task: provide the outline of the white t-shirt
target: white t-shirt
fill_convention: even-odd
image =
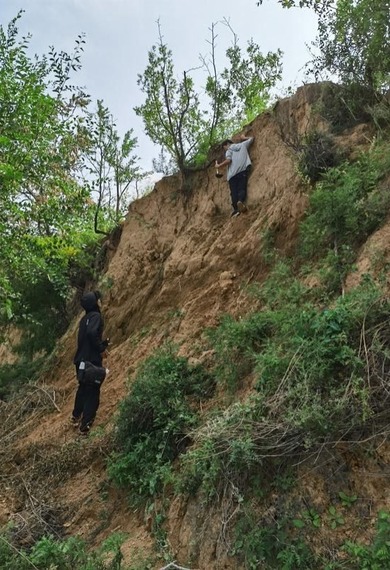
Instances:
[[[239,173],[247,169],[247,167],[251,165],[251,161],[247,150],[253,141],[253,137],[252,137],[242,142],[231,144],[227,150],[225,154],[225,158],[231,160],[230,165],[229,163],[227,174],[227,180],[230,180],[234,176]]]

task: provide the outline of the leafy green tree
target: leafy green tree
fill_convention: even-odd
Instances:
[[[86,155],[86,166],[90,175],[89,186],[91,195],[96,196],[96,208],[94,216],[94,229],[96,233],[102,233],[108,235],[110,227],[120,222],[127,209],[130,198],[130,193],[132,186],[142,180],[145,176],[138,165],[138,158],[134,153],[137,143],[137,138],[133,136],[133,130],[126,131],[122,141],[117,131],[115,124],[108,108],[104,106],[102,101],[98,100],[96,113],[90,114],[86,131],[86,136],[90,139]]]
[[[315,45],[320,53],[313,58],[313,71],[318,75],[324,72],[346,84],[355,84],[367,89],[372,92],[386,92],[390,87],[390,35],[389,24],[390,4],[389,0],[278,0],[283,7],[289,8],[298,6],[311,8],[318,14],[318,37]],[[263,4],[261,0],[257,4]]]
[[[317,44],[321,53],[314,60],[314,70],[325,71],[337,77],[345,84],[355,83],[373,92],[386,92],[390,86],[390,31],[389,27],[390,15],[390,2],[386,0],[338,0],[333,10],[328,10],[319,19],[319,32]]]
[[[225,52],[230,66],[218,71],[216,51],[216,23],[211,26],[210,52],[208,56],[201,56],[201,67],[183,72],[182,77],[178,78],[175,73],[172,52],[163,39],[160,24],[158,24],[159,39],[149,52],[148,64],[143,74],[139,76],[138,83],[146,97],[144,104],[134,108],[137,115],[142,117],[147,135],[168,154],[177,168],[183,173],[204,163],[210,146],[234,129],[238,128],[263,109],[269,100],[271,88],[280,77],[281,68],[279,52],[262,55],[258,46],[251,39],[244,54],[229,23],[225,21],[233,35],[233,45]],[[205,72],[206,79],[203,96],[197,91],[192,73],[197,70]]]
[[[58,53],[52,48],[47,56],[30,58],[29,53],[29,36],[19,39],[17,24],[21,16],[21,11],[5,29],[0,26],[0,187],[0,314],[2,324],[13,317],[14,322],[33,327],[32,336],[51,346],[56,335],[66,326],[65,303],[69,288],[69,263],[82,263],[86,244],[92,242],[93,210],[88,206],[89,190],[76,182],[81,173],[82,156],[85,149],[84,110],[90,101],[86,94],[69,83],[71,73],[79,69],[84,40],[78,37],[73,54]]]

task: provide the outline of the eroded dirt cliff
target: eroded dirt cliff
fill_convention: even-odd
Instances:
[[[115,251],[109,253],[108,266],[99,286],[105,291],[103,310],[111,346],[108,363],[110,373],[102,389],[101,404],[93,432],[88,440],[78,440],[68,423],[73,404],[75,377],[72,362],[78,317],[61,340],[38,387],[32,389],[23,401],[2,405],[2,478],[0,484],[0,523],[16,522],[22,543],[43,529],[56,530],[60,536],[78,534],[95,545],[116,529],[129,534],[122,550],[128,563],[153,551],[150,522],[144,512],[133,510],[127,503],[125,494],[111,487],[107,480],[105,464],[111,443],[112,419],[140,362],[168,340],[179,345],[181,354],[195,361],[205,360],[201,339],[204,328],[216,325],[221,314],[244,315],[256,302],[247,293],[248,285],[265,280],[268,270],[263,255],[264,236],[271,230],[276,248],[286,255],[293,254],[299,223],[307,205],[307,188],[298,175],[293,151],[288,142],[316,127],[326,128],[326,122],[315,112],[321,93],[321,85],[308,85],[299,89],[293,97],[280,101],[273,110],[257,118],[245,131],[255,139],[250,152],[253,164],[248,191],[248,213],[232,220],[227,180],[216,178],[214,167],[192,174],[183,188],[180,176],[164,177],[148,195],[132,203],[122,229],[121,239]],[[177,500],[170,507],[167,525],[168,538],[178,561],[194,560],[197,568],[234,568],[234,562],[229,562],[221,542],[221,510],[210,511],[205,519],[202,507],[195,500],[188,503]],[[370,130],[364,125],[340,136],[340,144],[354,150],[370,143]],[[324,478],[322,472],[306,480],[302,472],[302,481],[321,501]],[[375,482],[377,500],[385,504],[388,500],[377,479],[366,485],[369,495]],[[352,472],[362,480],[361,466],[348,459]],[[382,229],[383,239],[387,242],[388,229]],[[359,263],[363,269],[365,262],[362,256]],[[384,461],[388,452],[383,448]],[[217,149],[215,157],[222,157]]]

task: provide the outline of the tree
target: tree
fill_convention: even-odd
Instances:
[[[146,97],[145,103],[135,108],[136,114],[142,117],[146,132],[153,142],[162,148],[163,155],[167,153],[181,173],[205,163],[208,150],[215,142],[253,117],[269,100],[271,88],[281,76],[280,51],[262,56],[259,48],[252,40],[248,43],[245,56],[238,44],[238,39],[225,19],[225,24],[233,35],[233,45],[225,52],[230,65],[219,72],[217,64],[216,49],[216,24],[211,24],[210,54],[200,57],[201,65],[183,72],[182,77],[178,79],[175,74],[172,53],[163,39],[160,24],[158,23],[158,41],[149,52],[147,66],[143,74],[138,76],[138,83]],[[206,72],[206,79],[203,96],[196,89],[192,74],[196,71]]]
[[[96,233],[109,234],[110,226],[119,224],[126,211],[130,200],[131,184],[135,185],[146,176],[137,164],[139,159],[133,152],[137,145],[137,138],[133,136],[133,129],[127,131],[121,141],[112,117],[108,108],[104,106],[102,100],[97,100],[97,112],[90,114],[86,131],[89,142],[87,151],[85,155],[86,165],[90,175],[89,186],[91,195],[96,196],[96,207],[94,217],[94,229]]]
[[[325,71],[337,77],[343,84],[356,84],[374,93],[386,92],[390,87],[390,0],[338,0],[333,10],[326,11],[319,19],[319,30],[317,44],[320,53],[314,60],[314,69],[318,72]]]
[[[74,53],[56,52],[52,47],[47,56],[31,58],[28,53],[30,36],[19,39],[17,24],[21,11],[5,29],[0,26],[0,285],[0,316],[3,323],[10,319],[26,327],[30,326],[29,335],[35,338],[35,347],[38,351],[47,342],[47,346],[52,345],[56,335],[66,326],[65,305],[69,287],[69,263],[79,263],[87,244],[91,242],[92,210],[88,205],[89,191],[76,181],[80,173],[82,155],[85,145],[83,112],[90,99],[86,94],[69,83],[71,72],[79,70],[84,41],[82,37],[77,38]]]
[[[386,92],[390,87],[390,0],[278,0],[281,5],[287,8],[299,6],[312,8],[318,15],[318,37],[315,44],[319,51],[319,55],[315,56],[312,63],[314,72],[317,76],[324,73],[336,78],[346,85],[353,84],[376,94]],[[258,5],[263,3],[259,0]]]

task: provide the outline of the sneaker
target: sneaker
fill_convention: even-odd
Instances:
[[[231,215],[231,217],[236,217],[240,215],[240,212],[238,211],[233,211]]]
[[[91,428],[92,424],[90,423],[85,425],[80,425],[79,432],[80,435],[84,436],[88,435],[89,432]]]
[[[76,418],[78,417],[71,416],[71,418],[69,420],[71,425],[75,427],[78,427],[80,422],[80,417]]]
[[[247,212],[247,207],[243,202],[239,201],[238,200],[237,205],[238,211],[241,213]]]

